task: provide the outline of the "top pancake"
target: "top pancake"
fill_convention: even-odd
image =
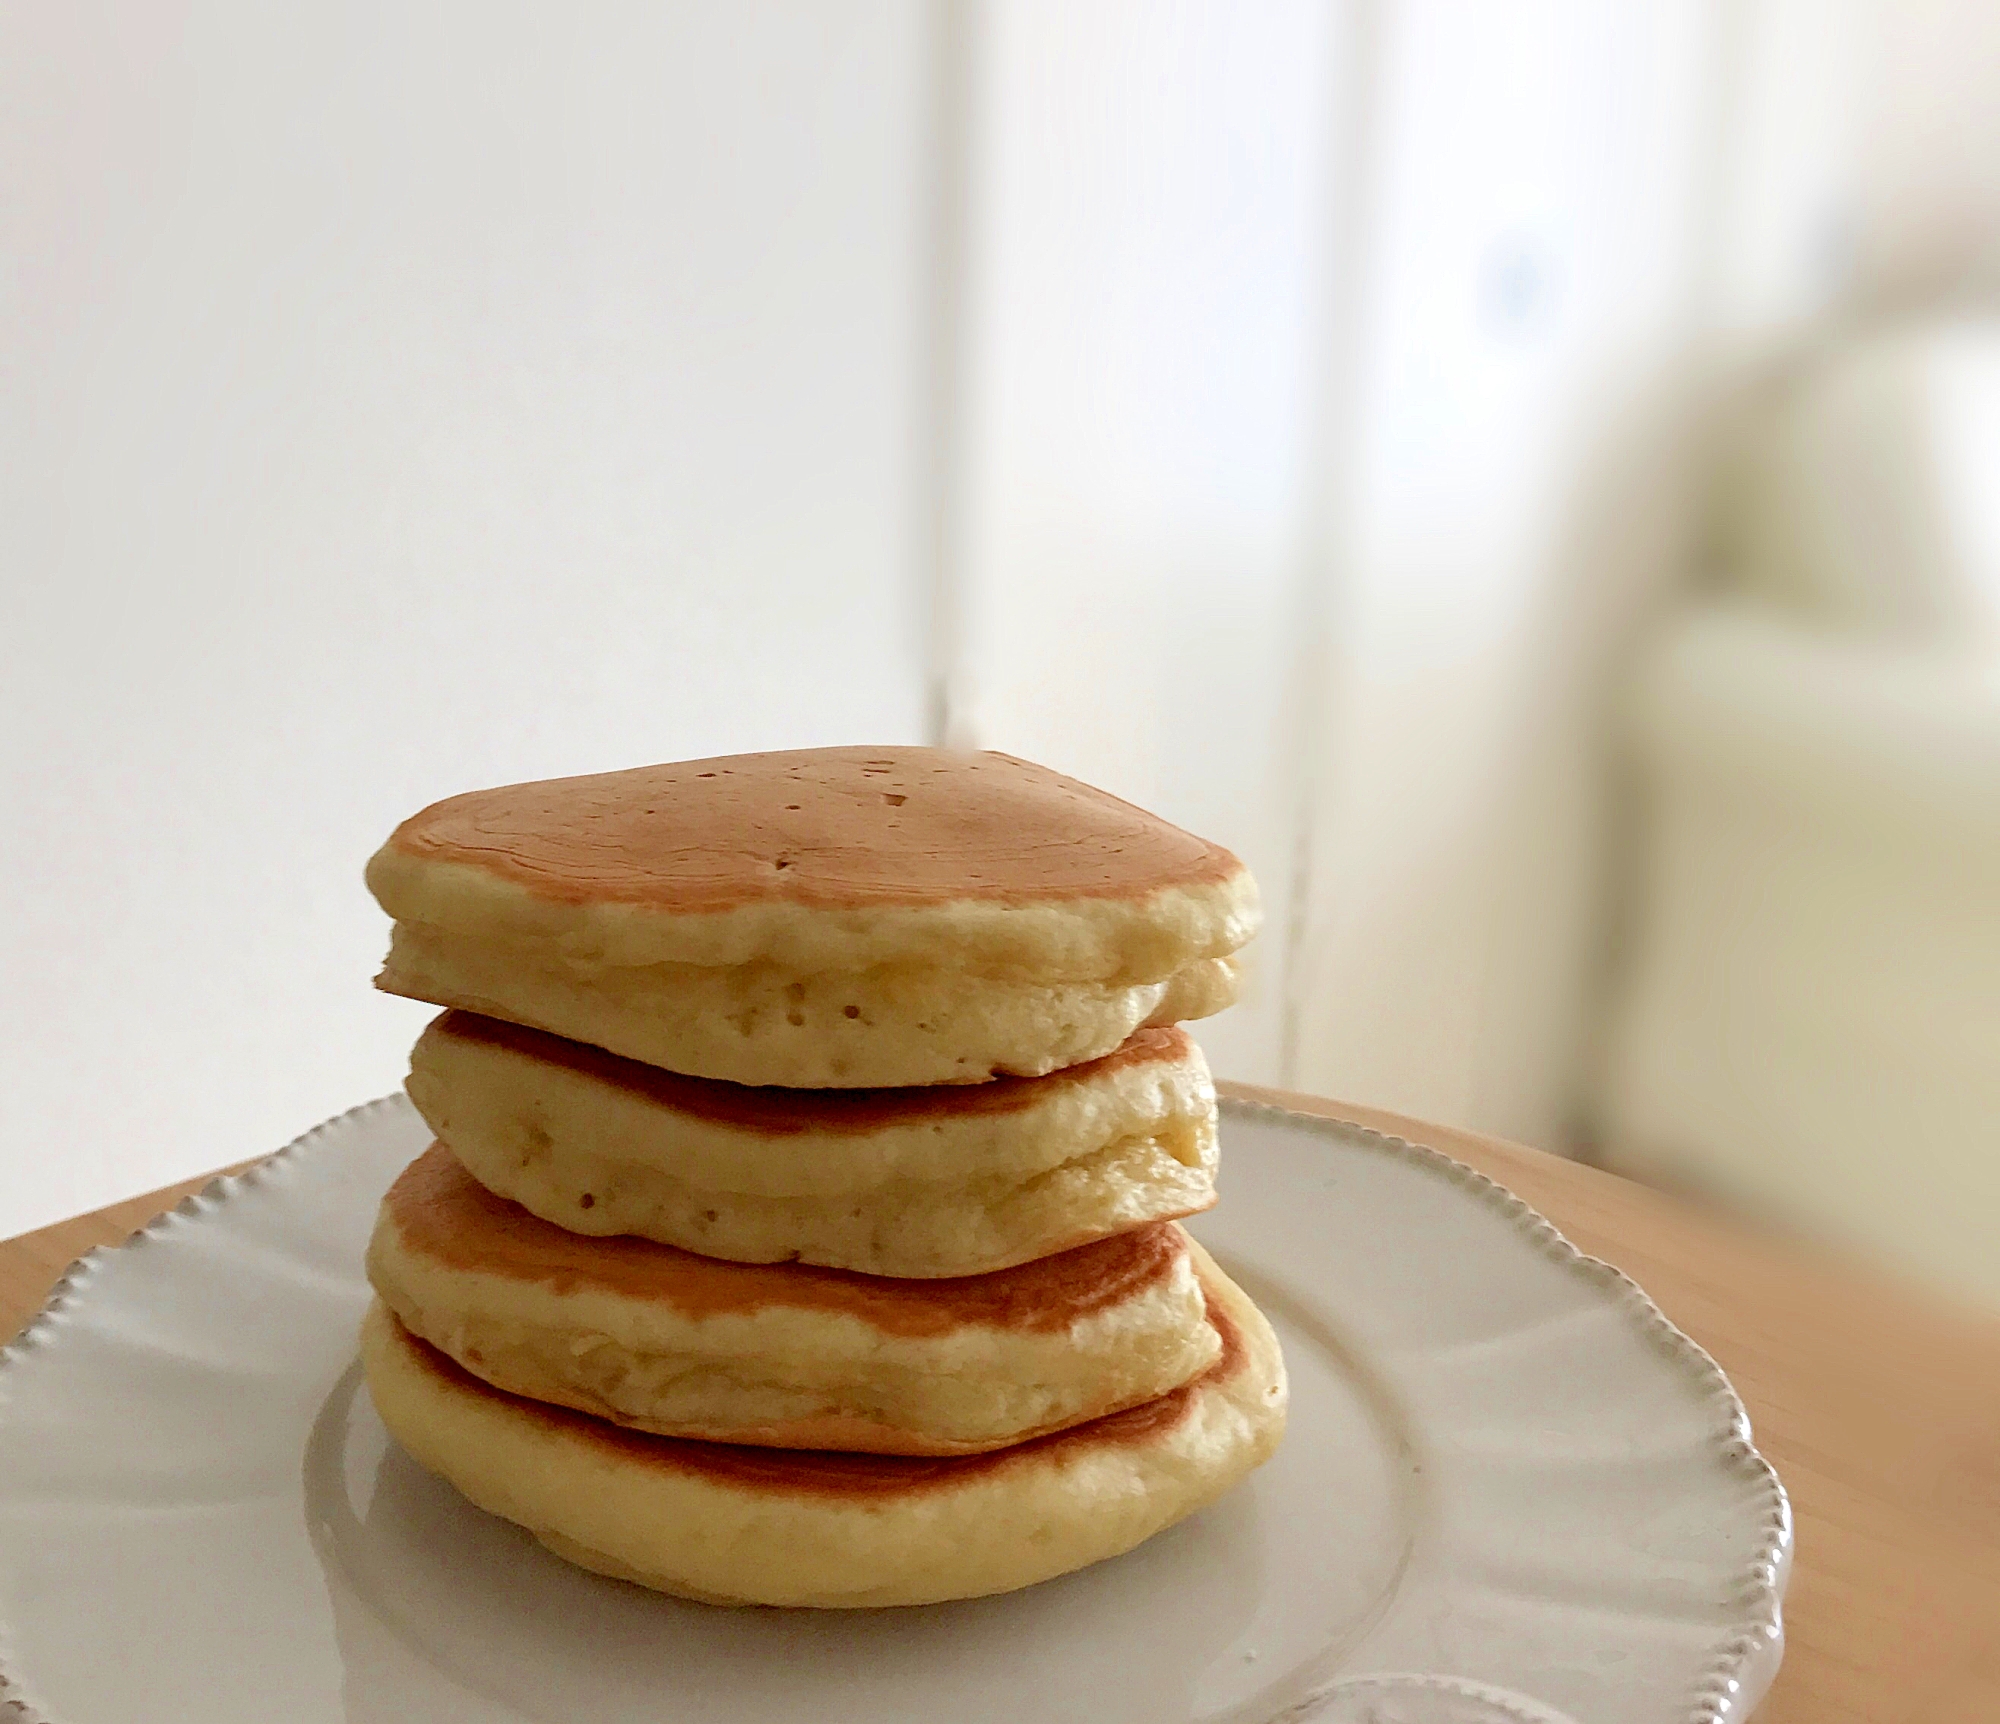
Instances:
[[[1063,898],[1139,898],[1164,887],[1218,883],[1242,871],[1235,856],[1127,803],[1048,769],[1001,754],[894,747],[821,749],[721,757],[472,792],[433,805],[400,825],[389,843],[407,856],[477,865],[549,899],[570,903],[626,903],[682,913],[711,913],[771,901],[834,909],[940,904],[972,899],[1012,904]]]
[[[1058,772],[1003,755],[911,747],[821,749],[722,757],[479,791],[441,801],[402,823],[369,866],[369,886],[392,916],[484,939],[557,938],[610,961],[737,964],[765,958],[793,968],[852,967],[900,959],[977,960],[1075,979],[1152,982],[1196,960],[1226,956],[1255,931],[1255,893],[1246,870],[1230,852]]]

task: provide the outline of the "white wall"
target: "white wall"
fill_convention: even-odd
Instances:
[[[0,1041],[0,1236],[277,1145],[326,1114],[393,1087],[423,1011],[368,988],[386,928],[359,884],[361,864],[398,818],[438,795],[483,783],[732,749],[920,736],[923,668],[912,476],[923,255],[924,39],[916,1],[553,9],[462,1],[269,9],[244,0],[112,1],[0,13],[0,638],[5,638]]]
[[[1949,286],[1970,265],[1982,265],[1989,283],[2000,280],[2000,77],[2000,7],[1987,0],[1869,0],[1866,73],[1858,82],[1859,129],[1854,153],[1856,262],[1866,288],[1874,294],[1912,296]]]
[[[1683,486],[1673,439],[1699,233],[1696,208],[1710,67],[1707,16],[1700,8],[1619,0],[1542,0],[1495,9],[1472,0],[1412,0],[1384,9],[1374,52],[1375,117],[1364,139],[1352,417],[1325,556],[1331,614],[1294,1078],[1298,1085],[1545,1142],[1561,1140],[1574,1078],[1596,926],[1600,704],[1618,641],[1676,566]]]
[[[952,726],[956,738],[1046,760],[1236,848],[1262,882],[1268,931],[1253,950],[1246,1001],[1198,1031],[1219,1073],[1278,1082],[1297,798],[1296,620],[1310,482],[1308,448],[1320,352],[1330,111],[1339,44],[1336,12],[1315,0],[1269,0],[1245,6],[1147,0],[1013,0],[980,8],[974,30],[958,534],[959,638],[953,671]]]
[[[1856,182],[1864,144],[1861,116],[1871,69],[1882,50],[1882,24],[1897,0],[1753,0],[1720,10],[1713,67],[1718,92],[1712,119],[1714,165],[1707,190],[1708,255],[1699,294],[1700,344],[1716,390],[1724,393],[1789,350],[1837,308],[1853,281],[1863,213]]]

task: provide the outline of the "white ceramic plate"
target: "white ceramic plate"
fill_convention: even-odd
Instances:
[[[359,1264],[378,1196],[427,1135],[398,1097],[333,1120],[247,1174],[218,1182],[123,1247],[85,1260],[0,1368],[0,1695],[35,1724],[481,1724],[636,1720],[1144,1724],[1716,1724],[1744,1716],[1775,1674],[1790,1537],[1787,1504],[1724,1377],[1628,1280],[1571,1249],[1544,1220],[1484,1178],[1433,1152],[1353,1128],[1240,1105],[1226,1111],[1224,1203],[1196,1230],[1277,1323],[1294,1382],[1290,1433],[1280,1456],[1224,1502],[1119,1560],[1001,1599],[872,1614],[719,1610],[671,1600],[575,1570],[422,1472],[389,1443],[356,1377],[353,1336],[367,1296]]]

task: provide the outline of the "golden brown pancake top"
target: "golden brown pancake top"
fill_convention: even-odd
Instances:
[[[1003,754],[893,746],[822,749],[728,756],[495,788],[448,798],[404,821],[389,842],[407,855],[481,867],[544,898],[565,903],[619,902],[684,913],[709,913],[772,901],[828,909],[929,905],[969,899],[1011,904],[1067,898],[1132,899],[1171,886],[1217,882],[1242,870],[1234,855],[1098,789]]]
[[[433,1022],[426,1035],[502,1049],[615,1086],[680,1113],[778,1138],[804,1133],[865,1134],[925,1120],[1004,1114],[1026,1109],[1058,1092],[1050,1087],[1087,1083],[1128,1067],[1185,1060],[1192,1048],[1191,1038],[1178,1026],[1141,1029],[1109,1055],[1038,1078],[1000,1077],[983,1084],[852,1090],[780,1090],[677,1074],[545,1032],[454,1009]]]
[[[637,1237],[596,1238],[573,1234],[490,1192],[470,1176],[444,1146],[436,1143],[395,1181],[384,1200],[385,1212],[406,1250],[446,1267],[539,1282],[559,1292],[596,1287],[628,1297],[663,1301],[691,1318],[753,1312],[778,1305],[851,1314],[888,1335],[935,1336],[972,1324],[1031,1332],[1060,1332],[1083,1317],[1136,1296],[1171,1275],[1187,1249],[1186,1238],[1172,1222],[1159,1222],[1016,1267],[976,1276],[914,1280],[885,1278],[796,1263],[754,1265],[717,1260]]]
[[[959,1457],[919,1457],[838,1451],[799,1451],[726,1444],[636,1432],[575,1411],[517,1396],[485,1383],[391,1318],[399,1339],[430,1373],[453,1389],[505,1402],[517,1413],[580,1436],[627,1462],[699,1475],[747,1489],[790,1495],[869,1497],[917,1494],[1032,1460],[1056,1460],[1096,1447],[1133,1445],[1157,1440],[1187,1418],[1197,1393],[1242,1372],[1249,1356],[1241,1331],[1215,1298],[1209,1297],[1207,1318],[1222,1342],[1221,1354],[1206,1372],[1174,1391],[1119,1412],[999,1450]]]

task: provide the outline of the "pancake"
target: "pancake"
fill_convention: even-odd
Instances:
[[[740,1444],[920,1455],[979,1453],[1113,1413],[1178,1388],[1213,1364],[1218,1351],[1185,1233],[1167,1221],[997,1274],[950,1280],[894,1281],[799,1265],[755,1266],[722,1262],[639,1239],[582,1239],[488,1193],[438,1144],[404,1171],[385,1197],[367,1257],[370,1282],[404,1326],[495,1387],[658,1434]]]
[[[363,1325],[363,1361],[373,1400],[390,1432],[419,1463],[446,1478],[477,1505],[524,1526],[549,1548],[586,1568],[704,1602],[835,1608],[917,1604],[1010,1591],[1119,1554],[1219,1497],[1275,1451],[1283,1430],[1287,1386],[1277,1342],[1257,1308],[1194,1248],[1220,1350],[1217,1362],[1191,1384],[1125,1412],[990,1454],[952,1459],[794,1452],[651,1437],[493,1389],[405,1330],[379,1302]]]
[[[1108,1054],[1140,1027],[1210,1015],[1236,998],[1236,953],[1259,920],[1254,882],[1234,855],[1119,800],[1047,769],[1001,755],[894,746],[724,757],[480,791],[439,802],[403,823],[368,865],[368,885],[395,923],[380,988],[544,1029],[673,1071],[756,1085],[851,1088],[979,1082],[998,1074],[1039,1075]]]
[[[1154,1221],[1194,1214],[1214,1203],[1217,1152],[1214,1089],[1200,1051],[1181,1028],[1142,1030],[1108,1056],[1043,1078],[891,1091],[757,1089],[663,1072],[582,1044],[462,1012],[447,1012],[429,1026],[413,1050],[407,1088],[418,1110],[470,1171],[491,1189],[571,1231],[601,1236],[631,1234],[742,1263],[805,1262],[888,1276],[962,1276],[999,1270]]]

